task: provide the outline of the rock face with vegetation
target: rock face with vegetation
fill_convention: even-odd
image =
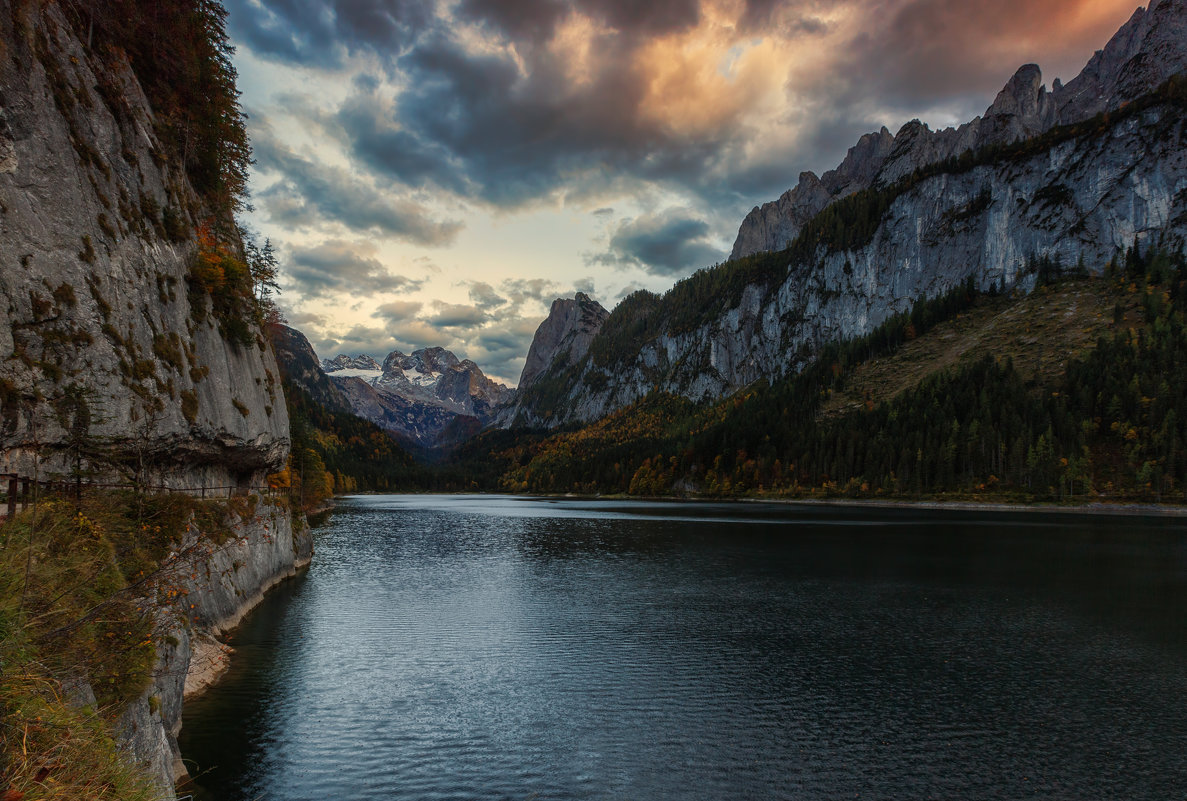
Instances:
[[[241,204],[250,157],[220,5],[199,0],[161,0],[149,12],[134,0],[104,2],[9,0],[0,3],[0,472],[76,484],[69,500],[47,495],[0,528],[0,651],[5,713],[21,709],[26,749],[0,751],[7,788],[44,797],[172,798],[174,780],[184,773],[175,744],[188,672],[222,653],[213,635],[236,622],[268,587],[294,572],[311,554],[308,531],[293,526],[288,497],[261,492],[269,473],[288,479],[289,419],[279,371],[265,328],[274,260],[242,240],[233,218]],[[127,485],[116,492],[89,485]],[[131,760],[114,757],[116,744]]]
[[[797,189],[767,208],[756,210],[741,228],[734,260],[686,278],[662,297],[641,291],[623,300],[608,317],[583,358],[542,371],[519,396],[514,423],[550,427],[599,419],[657,390],[696,401],[717,400],[762,379],[775,380],[810,365],[826,343],[861,336],[922,299],[940,295],[969,281],[980,289],[1029,289],[1036,279],[1034,266],[1045,258],[1065,270],[1099,270],[1120,251],[1135,244],[1182,241],[1187,234],[1187,94],[1181,72],[1187,67],[1187,1],[1163,0],[1136,14],[1076,79],[1047,93],[1036,66],[1022,67],[983,117],[957,129],[934,133],[916,121],[892,137],[885,131],[864,137],[838,169],[820,179],[805,173]]]
[[[273,355],[254,318],[251,278],[234,234],[226,232],[228,212],[215,189],[200,193],[193,184],[202,166],[181,164],[128,59],[85,47],[75,31],[72,5],[9,3],[12,11],[0,14],[0,87],[0,154],[0,355],[0,470],[43,475],[76,471],[80,449],[96,457],[93,470],[114,467],[172,485],[251,486],[284,464],[288,446],[288,422]]]
[[[878,133],[864,135],[838,168],[819,177],[810,172],[802,173],[798,185],[776,201],[754,208],[742,223],[730,259],[786,248],[795,240],[804,225],[830,204],[863,189],[890,185],[918,169],[972,151],[1035,137],[1057,126],[1080,123],[1100,113],[1115,110],[1187,68],[1187,21],[1181,1],[1156,0],[1148,10],[1139,8],[1102,51],[1097,52],[1079,75],[1065,86],[1057,80],[1050,93],[1043,84],[1039,66],[1032,64],[1021,67],[983,115],[955,129],[934,132],[915,119],[893,136],[885,127]]]
[[[553,302],[549,315],[537,329],[527,355],[518,385],[520,389],[530,387],[545,371],[568,368],[580,361],[588,352],[590,343],[600,330],[609,313],[597,302],[584,293],[578,292],[573,299],[560,298]]]

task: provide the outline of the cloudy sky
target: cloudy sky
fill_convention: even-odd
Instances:
[[[634,288],[665,289],[681,277],[726,257],[744,213],[793,186],[800,171],[831,169],[862,133],[920,118],[935,128],[961,122],[983,111],[1019,65],[1039,62],[1048,83],[1058,76],[1066,82],[1133,12],[1136,0],[452,0],[225,0],[256,160],[248,225],[277,244],[284,264],[282,307],[323,357],[443,345],[511,385],[517,380],[532,334],[554,298],[585,290],[609,308]]]

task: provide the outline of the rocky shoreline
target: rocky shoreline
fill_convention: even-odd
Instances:
[[[178,580],[180,604],[156,610],[160,618],[168,621],[167,632],[160,642],[151,686],[123,712],[116,726],[120,747],[161,787],[162,799],[176,799],[175,785],[189,777],[176,740],[183,724],[183,700],[209,689],[228,668],[232,650],[217,638],[231,629],[279,583],[294,576],[308,565],[312,556],[312,535],[302,519],[295,531],[288,509],[277,506],[263,506],[231,526],[234,536],[218,544],[205,533],[189,528],[180,546],[189,554],[173,572]]]

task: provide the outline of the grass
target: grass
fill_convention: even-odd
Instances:
[[[846,380],[844,389],[835,393],[821,406],[820,418],[836,418],[861,407],[890,400],[933,374],[990,353],[1003,358],[1010,358],[1025,379],[1047,387],[1061,379],[1069,359],[1088,352],[1102,335],[1143,325],[1137,293],[1122,299],[1122,317],[1114,323],[1114,310],[1118,295],[1106,279],[1064,280],[1021,297],[1000,296],[982,298],[973,308],[899,348],[893,355],[861,363]]]
[[[4,715],[0,730],[5,791],[26,799],[148,799],[156,796],[150,785],[119,757],[111,735],[111,718],[149,684],[154,657],[152,619],[135,601],[117,555],[116,544],[99,523],[65,500],[47,500],[5,524],[0,533],[0,694]],[[99,706],[83,709],[67,700],[63,685],[84,677],[94,689]]]
[[[108,492],[84,494],[79,501],[47,498],[0,527],[0,799],[7,801],[46,799],[102,799],[142,801],[159,798],[159,790],[120,755],[111,730],[117,716],[151,684],[157,641],[168,637],[161,612],[179,592],[172,578],[192,560],[188,554],[174,554],[187,524],[191,521],[218,543],[231,535],[230,521],[255,513],[254,498],[234,499],[233,503],[201,501],[177,493],[148,496]],[[94,691],[96,704],[83,707],[65,688],[86,681]]]

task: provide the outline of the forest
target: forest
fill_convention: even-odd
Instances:
[[[1068,366],[1055,383],[1024,375],[1009,358],[986,354],[937,372],[895,397],[834,418],[820,414],[822,403],[841,389],[860,363],[886,354],[987,298],[969,283],[942,297],[919,302],[910,313],[894,317],[867,336],[828,346],[804,371],[770,385],[756,385],[719,403],[699,407],[684,399],[657,393],[588,427],[557,433],[523,432],[510,440],[506,431],[482,436],[458,455],[479,476],[498,476],[497,488],[518,492],[565,492],[658,495],[830,497],[971,497],[1058,501],[1099,499],[1167,501],[1187,499],[1187,462],[1182,457],[1187,399],[1180,390],[1187,377],[1187,259],[1166,249],[1132,249],[1116,258],[1098,279],[1048,260],[1031,261],[1038,292],[1060,281],[1103,281],[1119,300],[1135,301],[1143,320],[1139,326],[1118,326]]]

